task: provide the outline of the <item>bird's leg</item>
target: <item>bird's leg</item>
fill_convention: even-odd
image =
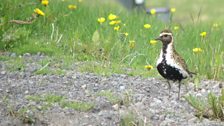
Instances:
[[[171,86],[169,80],[167,80],[169,93],[169,97],[171,97],[170,93],[171,91]]]
[[[178,94],[178,101],[180,98],[180,93],[181,85],[181,81],[177,81],[179,82],[178,89],[179,87]]]

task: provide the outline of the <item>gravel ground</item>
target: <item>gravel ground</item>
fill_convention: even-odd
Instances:
[[[196,125],[203,126],[203,125],[210,126],[224,126],[224,122],[205,119],[201,120],[194,116],[194,111],[184,99],[177,100],[177,84],[172,84],[172,91],[171,96],[169,99],[166,81],[164,79],[150,78],[141,78],[143,77],[114,74],[110,76],[102,76],[90,73],[80,73],[77,69],[81,63],[74,63],[73,67],[69,70],[66,70],[64,75],[37,75],[33,73],[42,67],[38,62],[46,58],[45,56],[38,55],[32,56],[28,54],[21,57],[26,60],[24,70],[20,71],[10,71],[6,69],[7,61],[0,61],[0,126],[25,125],[26,119],[31,119],[34,124],[32,125],[57,126],[114,126],[121,125],[122,120],[129,118],[133,118],[133,124],[139,125],[168,126],[192,126]],[[51,94],[64,97],[69,101],[79,101],[95,105],[89,111],[75,110],[65,106],[65,108],[61,107],[59,103],[52,103],[51,106],[46,109],[41,109],[44,105],[43,101],[36,101],[28,100],[26,96],[42,96],[47,94]],[[218,93],[220,92],[220,85],[224,84],[223,82],[205,80],[201,82],[201,89],[196,91],[195,91],[191,82],[188,82],[188,93],[203,97],[207,96],[208,92],[212,91]],[[112,93],[115,100],[114,102],[105,96],[99,94],[103,92],[103,91]],[[29,108],[22,114],[18,114],[20,109],[25,107]],[[182,96],[187,94],[186,88],[182,85]],[[56,66],[48,66],[53,70]],[[119,98],[118,102],[115,101]]]

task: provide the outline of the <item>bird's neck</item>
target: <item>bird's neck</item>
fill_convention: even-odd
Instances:
[[[163,44],[160,54],[159,59],[157,61],[157,65],[161,63],[162,62],[166,63],[167,62],[173,60],[175,54],[175,50],[173,42],[171,42],[167,44]]]
[[[170,44],[163,44],[163,46],[161,50],[161,52],[163,56],[164,59],[166,55],[174,55],[172,54],[176,51],[175,50],[173,42],[168,43]]]

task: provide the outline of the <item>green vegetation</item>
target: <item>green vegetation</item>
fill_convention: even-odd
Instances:
[[[154,76],[159,76],[155,68],[148,71],[143,67],[146,65],[151,65],[155,67],[156,59],[160,51],[161,45],[158,41],[150,44],[150,40],[152,40],[159,35],[160,31],[166,28],[170,28],[173,32],[175,36],[175,42],[177,50],[186,60],[190,70],[194,71],[201,78],[224,80],[224,71],[223,66],[224,58],[223,43],[224,25],[220,23],[224,20],[221,15],[223,11],[222,9],[219,10],[216,8],[221,6],[223,1],[215,2],[208,0],[201,1],[183,0],[188,4],[182,4],[182,1],[177,2],[171,1],[170,7],[176,7],[176,12],[172,14],[172,18],[170,23],[165,23],[158,20],[156,15],[149,16],[144,13],[128,12],[122,8],[119,4],[112,2],[107,3],[98,1],[84,0],[80,2],[77,0],[50,0],[48,6],[43,6],[39,0],[32,1],[20,0],[2,1],[0,8],[1,12],[0,17],[0,49],[4,51],[10,51],[19,54],[29,53],[34,54],[40,52],[50,56],[54,59],[60,59],[64,54],[74,61],[78,61],[97,62],[101,65],[89,65],[81,67],[81,71],[87,71],[99,73],[105,75],[109,75],[112,73],[122,73],[131,75]],[[118,17],[115,21],[115,25],[110,25],[110,21],[107,16],[112,13]],[[49,73],[48,68],[37,71],[37,74],[45,74]],[[35,14],[34,9],[37,8],[41,9],[45,15]],[[193,4],[200,5],[201,10],[191,8]],[[148,3],[146,4],[157,6],[158,1],[152,1],[152,4]],[[96,20],[101,17],[105,17],[106,21],[100,20],[101,24]],[[151,27],[147,29],[142,26],[149,23]],[[69,9],[67,5],[76,5],[77,8],[74,7]],[[191,51],[195,48],[199,48],[203,51]],[[126,68],[130,68],[130,73]],[[218,18],[213,19],[214,15]],[[186,15],[190,16],[186,19]],[[59,70],[59,73],[63,72]],[[192,11],[187,11],[192,9]]]
[[[8,56],[0,56],[0,61],[6,61],[10,58]]]
[[[126,115],[122,115],[121,118],[120,122],[120,126],[147,126],[147,123],[146,125],[142,119],[139,119],[139,118],[136,113],[130,111],[130,113],[129,111]]]
[[[112,104],[120,104],[121,100],[121,98],[120,98],[114,94],[114,93],[109,90],[103,90],[101,91],[96,95],[104,97]]]
[[[80,111],[87,111],[91,110],[94,106],[94,104],[82,102],[70,101],[66,101],[68,102],[62,102],[61,105],[63,108],[69,108]]]
[[[19,58],[15,57],[17,58],[13,58],[7,59],[6,63],[7,62],[6,68],[10,71],[23,71],[25,69],[24,60],[23,59],[18,57]]]
[[[56,95],[48,94],[44,94],[46,95],[40,95],[30,96],[30,95],[25,98],[28,100],[37,102],[41,102],[43,103],[42,108],[43,110],[44,108],[44,110],[49,108],[53,104],[57,104],[59,105],[63,108],[69,108],[80,111],[87,111],[91,110],[94,106],[94,104],[90,103],[83,102],[77,101],[70,101],[68,100],[64,97]]]
[[[207,100],[203,100],[198,98],[191,95],[186,96],[185,98],[192,107],[196,109],[196,116],[198,116],[200,118],[205,117],[203,118],[216,119],[221,119],[219,120],[224,121],[224,110],[223,112],[224,106],[224,89],[222,89],[221,94],[221,96],[216,96],[215,94],[211,93],[208,94]]]

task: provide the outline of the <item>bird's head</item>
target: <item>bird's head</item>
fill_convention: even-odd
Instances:
[[[164,44],[168,44],[173,42],[173,35],[171,31],[167,29],[163,30],[160,34],[159,37],[154,40],[159,40]]]

